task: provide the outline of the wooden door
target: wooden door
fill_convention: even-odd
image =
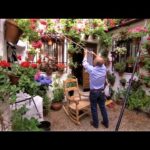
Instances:
[[[90,86],[89,88],[89,75],[87,71],[83,68],[83,72],[82,76],[83,80],[83,88],[84,92],[85,90],[89,90]],[[97,53],[97,44],[93,43],[95,44],[91,43],[86,43],[86,46],[85,47],[90,51],[94,51],[92,52]],[[92,66],[93,64],[93,59],[94,61],[93,55],[89,54],[88,55],[87,60]]]

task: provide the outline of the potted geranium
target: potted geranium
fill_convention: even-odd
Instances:
[[[134,28],[128,30],[129,35],[129,39],[130,38],[134,40],[132,41],[136,43],[140,41],[141,37],[146,36],[148,32],[148,31],[145,27],[141,26],[138,26]]]
[[[67,66],[63,63],[59,63],[55,65],[57,66],[59,72],[62,73],[63,73],[63,72],[66,67]]]
[[[27,53],[28,55],[28,59],[29,61],[33,61],[36,54],[36,52],[34,48],[30,48]]]

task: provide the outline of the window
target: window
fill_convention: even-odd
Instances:
[[[127,48],[127,52],[126,55],[121,56],[117,55],[115,59],[115,62],[121,62],[119,61],[127,62],[128,57],[133,57],[135,60],[139,47],[139,43],[135,43],[131,40],[128,40],[124,41],[118,41],[115,46],[116,47],[126,47]],[[125,72],[130,73],[134,72],[133,71],[133,66],[131,66],[129,67],[126,62],[126,68]]]

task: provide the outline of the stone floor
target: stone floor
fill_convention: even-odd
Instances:
[[[81,125],[75,125],[68,117],[65,113],[63,109],[62,109],[58,111],[51,111],[49,115],[48,120],[50,120],[51,124],[51,131],[115,131],[115,127],[118,120],[118,117],[120,112],[121,106],[120,106],[116,104],[115,105],[113,108],[109,108],[107,107],[109,117],[110,125],[108,129],[104,128],[101,124],[98,129],[93,128],[89,123],[91,119],[89,115],[81,120]],[[143,113],[139,113],[132,111],[126,109],[120,126],[119,131],[150,131],[150,119],[147,115]],[[101,114],[99,110],[99,118],[101,122]]]

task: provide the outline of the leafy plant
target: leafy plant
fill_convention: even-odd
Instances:
[[[136,60],[132,57],[128,57],[126,62],[129,64],[133,64],[135,61]]]
[[[61,102],[62,101],[64,97],[64,93],[63,88],[57,88],[53,90],[53,95],[54,95],[52,103],[53,102]]]
[[[148,87],[150,87],[150,77],[144,77],[143,79],[143,83]]]
[[[124,78],[120,80],[120,82],[122,85],[123,86],[127,85],[126,84],[126,78],[125,80]]]
[[[108,73],[107,76],[108,82],[112,85],[114,85],[116,77],[113,72],[112,74],[110,73]]]
[[[136,91],[132,91],[130,97],[129,95],[128,104],[128,108],[132,110],[135,109],[139,110],[140,109],[145,105],[145,101],[143,99],[145,96],[145,91],[144,91],[140,88]]]
[[[144,61],[144,65],[145,63],[144,68],[150,72],[150,58],[145,58]]]
[[[122,73],[125,71],[126,67],[126,63],[122,62],[119,62],[115,64],[114,67],[117,72]]]
[[[27,111],[28,110],[24,107],[19,108],[21,109],[15,110],[14,110],[11,118],[12,122],[12,130],[15,131],[43,131],[37,127],[39,124],[38,120],[32,117],[30,119],[23,117],[23,113],[24,115]]]
[[[139,88],[139,86],[140,88],[142,84],[141,80],[133,80],[131,84],[131,87],[133,91],[137,91]]]

